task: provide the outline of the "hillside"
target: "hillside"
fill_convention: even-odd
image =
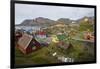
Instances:
[[[94,23],[94,17],[84,17],[76,20],[72,20],[67,18],[61,18],[55,21],[56,20],[47,19],[49,18],[37,17],[39,18],[31,19],[27,19],[22,22],[23,23],[17,24],[15,25],[18,26],[43,26],[43,27],[47,26],[51,26],[55,25],[59,23],[63,23],[67,25],[70,24],[74,24],[72,23],[76,24],[79,24],[85,20],[83,19],[88,19],[90,21],[88,22]]]

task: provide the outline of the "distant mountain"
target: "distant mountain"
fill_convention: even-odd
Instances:
[[[44,26],[51,25],[56,22],[53,20],[48,19],[48,18],[39,17],[35,19],[28,19],[24,20],[21,24],[15,25],[18,26]]]
[[[62,23],[68,24],[72,23],[72,20],[65,18],[61,18],[57,20],[57,22]]]
[[[32,21],[34,20],[28,19],[26,20],[25,20],[20,24],[18,25],[23,26],[32,26],[36,24],[37,23]]]
[[[67,18],[61,18],[56,21],[46,18],[40,17],[33,19],[28,19],[24,20],[21,24],[17,24],[16,26],[42,26],[42,27],[55,25],[60,23],[64,23],[65,25],[75,23],[73,24],[77,23],[76,24],[80,23],[86,19],[87,19],[91,22],[94,23],[94,17],[84,17],[80,19],[76,20],[71,20]]]
[[[34,21],[41,24],[42,22],[42,24],[45,23],[54,23],[56,21],[52,20],[48,19],[48,18],[39,17],[34,20]]]

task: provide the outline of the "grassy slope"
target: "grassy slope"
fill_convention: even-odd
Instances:
[[[93,44],[89,44],[88,42],[88,44],[81,42],[73,40],[71,40],[71,42],[73,46],[73,47],[67,50],[63,50],[57,47],[56,44],[52,43],[51,42],[50,46],[46,47],[44,47],[36,51],[31,53],[31,54],[26,55],[22,54],[16,47],[15,56],[15,60],[16,64],[20,64],[18,65],[23,64],[44,64],[55,63],[59,63],[59,62],[56,57],[54,57],[53,58],[52,53],[57,52],[58,55],[61,55],[66,57],[70,57],[74,58],[76,62],[87,61],[87,60],[90,61],[94,60],[94,55],[93,51],[94,53],[94,48]],[[89,24],[87,28],[86,25],[81,25],[82,26],[78,28],[81,30],[78,31],[79,33],[80,34],[75,37],[78,38],[82,38],[82,31],[85,30],[89,29]],[[57,31],[57,29],[53,29],[55,30],[52,30],[52,33],[56,31]],[[88,51],[89,48],[90,51]],[[89,52],[92,51],[92,53]],[[90,29],[91,31],[91,28]]]
[[[51,44],[50,46],[46,47],[44,47],[38,50],[27,55],[22,54],[16,47],[16,53],[15,51],[16,56],[15,61],[16,59],[16,64],[39,64],[52,63],[58,62],[54,56],[53,58],[51,53],[54,53],[55,51],[56,50],[54,46],[56,45]],[[54,48],[55,50],[53,50]]]
[[[81,62],[79,61],[85,61],[89,60],[92,61],[94,59],[93,54],[89,54],[88,49],[84,47],[86,45],[81,42],[77,41],[72,41],[73,47],[67,50],[64,50],[57,47],[56,44],[52,43],[50,46],[46,47],[44,47],[36,51],[31,53],[31,54],[26,55],[22,54],[16,47],[16,53],[15,51],[16,56],[15,60],[17,65],[18,64],[45,64],[54,63],[58,63],[60,62],[56,59],[57,58],[52,56],[52,54],[55,52],[57,52],[57,54],[63,56],[67,57],[71,57],[75,59],[76,63],[77,61]]]

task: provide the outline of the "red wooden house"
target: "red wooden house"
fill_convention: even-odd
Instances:
[[[19,39],[18,43],[18,47],[22,53],[26,54],[31,53],[31,52],[36,50],[40,48],[40,43],[36,41],[33,37],[34,36],[29,35],[25,33],[26,34],[22,34],[24,35]]]
[[[46,32],[42,31],[38,31],[36,35],[37,37],[42,38],[46,38]]]

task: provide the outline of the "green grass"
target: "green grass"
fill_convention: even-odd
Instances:
[[[67,36],[67,35],[63,35],[65,36],[62,36],[58,39],[65,41],[67,43],[71,43],[72,45],[72,47],[68,49],[64,50],[65,49],[58,48],[57,44],[53,43],[53,42],[47,47],[43,47],[38,50],[26,55],[21,52],[18,48],[15,48],[15,64],[17,65],[21,65],[34,64],[32,65],[39,64],[48,64],[55,63],[59,63],[61,62],[57,60],[57,58],[52,56],[53,53],[56,52],[57,52],[57,55],[68,57],[74,58],[75,60],[75,62],[80,62],[89,61],[93,61],[95,59],[94,56],[95,52],[94,54],[94,44],[82,42],[83,41],[79,41],[71,39],[68,37]],[[46,30],[47,34],[52,35],[54,34],[55,35],[59,32],[63,32],[61,31],[67,32],[71,30],[69,29],[75,29],[75,33],[76,31],[75,35],[72,36],[70,33],[69,36],[72,38],[79,39],[83,39],[83,33],[81,32],[87,31],[88,28],[91,32],[95,31],[93,29],[93,25],[86,23],[82,22],[81,24],[80,22],[80,26],[76,28],[77,27],[69,27],[71,28],[67,27],[62,28],[58,27],[54,27],[53,29],[48,29]]]
[[[94,50],[94,45],[93,44],[89,44],[88,42],[88,46],[86,43],[79,41],[72,41],[73,47],[74,45],[74,50],[69,53],[69,56],[73,57],[74,59],[75,57],[75,61],[78,62],[91,61],[95,60],[94,59],[94,52],[93,54]],[[93,51],[92,52],[90,51],[89,50],[89,49]]]
[[[72,47],[69,49],[65,50],[58,48],[56,44],[55,43],[51,43],[50,46],[46,47],[44,47],[40,49],[29,54],[25,55],[19,51],[20,50],[16,48],[15,51],[16,49],[15,54],[15,64],[18,65],[22,65],[25,64],[23,65],[32,64],[48,64],[55,63],[59,63],[59,62],[56,57],[54,57],[51,55],[55,52],[57,52],[57,55],[61,55],[62,56],[74,58],[76,62],[80,62],[90,60],[88,61],[92,61],[94,59],[94,55],[88,52],[86,48],[85,50],[84,43],[77,41],[71,41],[71,42],[73,46],[74,47]]]
[[[51,44],[51,46],[45,47],[42,48],[38,50],[27,55],[24,54],[20,52],[18,48],[14,49],[16,50],[15,55],[16,59],[15,57],[16,66],[18,63],[19,65],[26,64],[42,64],[53,63],[57,62],[56,58],[51,56],[53,55],[50,53],[54,53],[54,50],[52,50],[51,51],[52,47],[54,48],[52,49],[56,49],[53,47],[54,45]]]
[[[70,42],[72,45],[72,47],[68,49],[65,50],[58,47],[57,44],[53,43],[53,42],[47,47],[43,47],[38,50],[26,55],[21,52],[18,48],[15,48],[15,64],[17,65],[21,65],[34,64],[32,65],[39,64],[48,64],[55,63],[59,63],[61,62],[57,60],[57,58],[52,56],[53,53],[56,52],[57,52],[57,55],[68,57],[74,58],[75,60],[75,62],[91,61],[95,60],[94,59],[94,55],[93,51],[94,53],[94,48],[93,44],[88,44],[90,43],[87,44],[80,41],[72,40],[70,40]],[[68,40],[65,40],[65,42],[68,42]],[[67,39],[66,37],[65,39]],[[88,51],[89,50],[91,51]]]

